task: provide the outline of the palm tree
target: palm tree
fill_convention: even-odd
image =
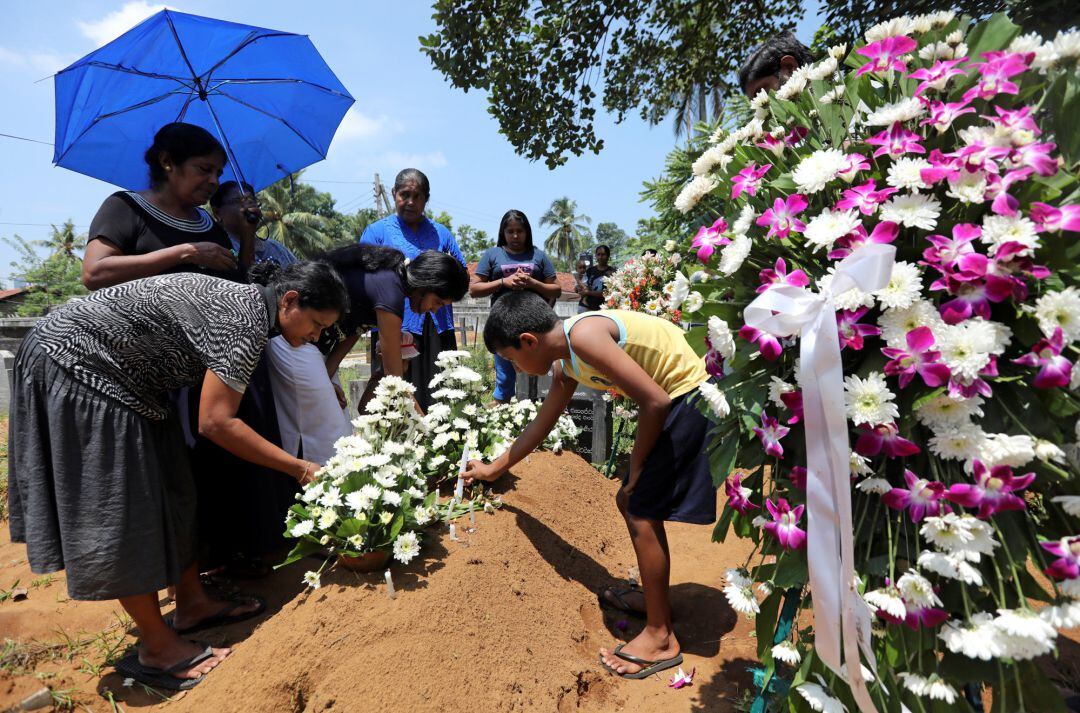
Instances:
[[[70,258],[77,259],[76,250],[83,250],[86,246],[86,235],[77,235],[73,221],[69,219],[63,223],[61,227],[51,226],[51,234],[48,239],[30,241],[34,247],[46,248],[51,256],[61,255]]]
[[[331,239],[327,232],[327,221],[321,216],[305,211],[295,198],[292,183],[296,176],[275,183],[259,192],[258,198],[263,217],[263,223],[268,232],[267,237],[281,242],[300,258],[309,258],[331,246]]]
[[[553,226],[554,229],[545,241],[544,247],[547,253],[565,266],[572,264],[583,242],[588,239],[589,231],[588,225],[592,219],[585,215],[578,215],[576,202],[566,196],[553,201],[549,209],[540,220],[540,226]]]
[[[723,92],[719,87],[707,87],[703,85],[693,85],[686,92],[675,97],[674,132],[676,138],[683,136],[689,140],[693,136],[695,124],[700,122],[705,123],[709,122],[720,116],[724,112],[725,98]]]

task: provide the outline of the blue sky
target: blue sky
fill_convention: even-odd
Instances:
[[[387,183],[399,169],[412,165],[426,171],[432,182],[431,209],[448,211],[456,220],[495,233],[500,215],[509,208],[522,209],[535,225],[552,200],[566,194],[578,201],[579,209],[596,222],[614,221],[629,232],[651,209],[638,201],[642,181],[658,175],[674,142],[670,122],[653,128],[633,117],[619,124],[600,112],[596,126],[606,145],[601,154],[576,157],[555,171],[517,156],[486,111],[486,96],[453,89],[420,52],[417,38],[434,30],[429,3],[413,0],[394,3],[311,0],[307,2],[178,0],[166,4],[172,9],[309,35],[327,62],[357,100],[334,140],[327,160],[311,167],[304,177],[336,197],[339,209],[350,211],[373,203],[370,181],[377,170]],[[51,142],[54,121],[52,80],[48,76],[164,7],[153,2],[35,0],[23,3],[5,3],[5,21],[0,32],[0,94],[6,98],[0,114],[0,132]],[[4,168],[0,175],[0,237],[17,233],[30,240],[46,237],[50,224],[70,218],[84,232],[101,202],[115,187],[51,165],[52,147],[0,137]],[[0,277],[7,281],[14,251],[0,243]],[[814,22],[804,22],[798,33],[805,42],[812,37]]]

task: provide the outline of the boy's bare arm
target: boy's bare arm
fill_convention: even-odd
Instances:
[[[637,404],[639,413],[634,447],[631,454],[630,477],[624,489],[628,492],[633,489],[643,469],[646,458],[653,448],[663,428],[671,402],[669,395],[618,345],[616,336],[618,329],[614,322],[608,319],[593,318],[581,320],[574,328],[570,336],[572,349],[579,357],[610,379],[617,387]]]
[[[534,420],[530,422],[509,449],[488,465],[478,461],[472,461],[467,465],[466,480],[469,484],[474,480],[492,481],[498,478],[539,446],[550,432],[566,408],[575,390],[577,383],[563,374],[561,369],[557,369],[548,394],[544,400]]]

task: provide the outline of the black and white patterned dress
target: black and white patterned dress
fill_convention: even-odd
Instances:
[[[178,273],[147,278],[107,288],[66,305],[41,320],[22,343],[14,365],[9,440],[10,528],[13,542],[26,542],[30,567],[36,574],[66,569],[69,593],[74,599],[111,599],[153,592],[173,583],[195,558],[195,494],[187,452],[176,418],[171,417],[168,391],[195,384],[208,369],[237,391],[244,391],[276,320],[276,306],[268,289],[198,274]]]

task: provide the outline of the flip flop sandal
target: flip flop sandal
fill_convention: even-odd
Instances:
[[[272,566],[259,559],[238,555],[231,560],[225,567],[224,571],[225,577],[233,577],[241,579],[257,579],[264,578],[273,572]]]
[[[152,688],[174,691],[184,691],[192,689],[204,679],[205,675],[194,678],[182,678],[172,675],[176,672],[193,667],[213,656],[212,647],[204,642],[193,642],[204,647],[202,651],[167,668],[163,669],[147,666],[139,661],[137,651],[130,654],[117,663],[115,668],[121,675]]]
[[[631,593],[641,593],[642,589],[633,586],[623,588],[611,587],[606,588],[598,594],[600,605],[612,608],[627,614],[633,617],[642,619],[646,617],[646,612],[630,607],[623,597]]]
[[[216,613],[191,626],[176,630],[177,634],[184,635],[208,629],[240,622],[253,618],[263,613],[266,608],[266,601],[258,596],[252,595],[234,599]],[[233,614],[236,609],[251,602],[257,603],[257,607],[251,611]],[[167,623],[172,626],[172,618]]]
[[[619,644],[613,651],[614,655],[628,662],[645,667],[636,673],[620,673],[609,666],[601,658],[600,663],[608,672],[625,679],[639,680],[668,669],[681,665],[683,661],[681,653],[670,659],[659,661],[648,661],[621,651],[626,644]]]

